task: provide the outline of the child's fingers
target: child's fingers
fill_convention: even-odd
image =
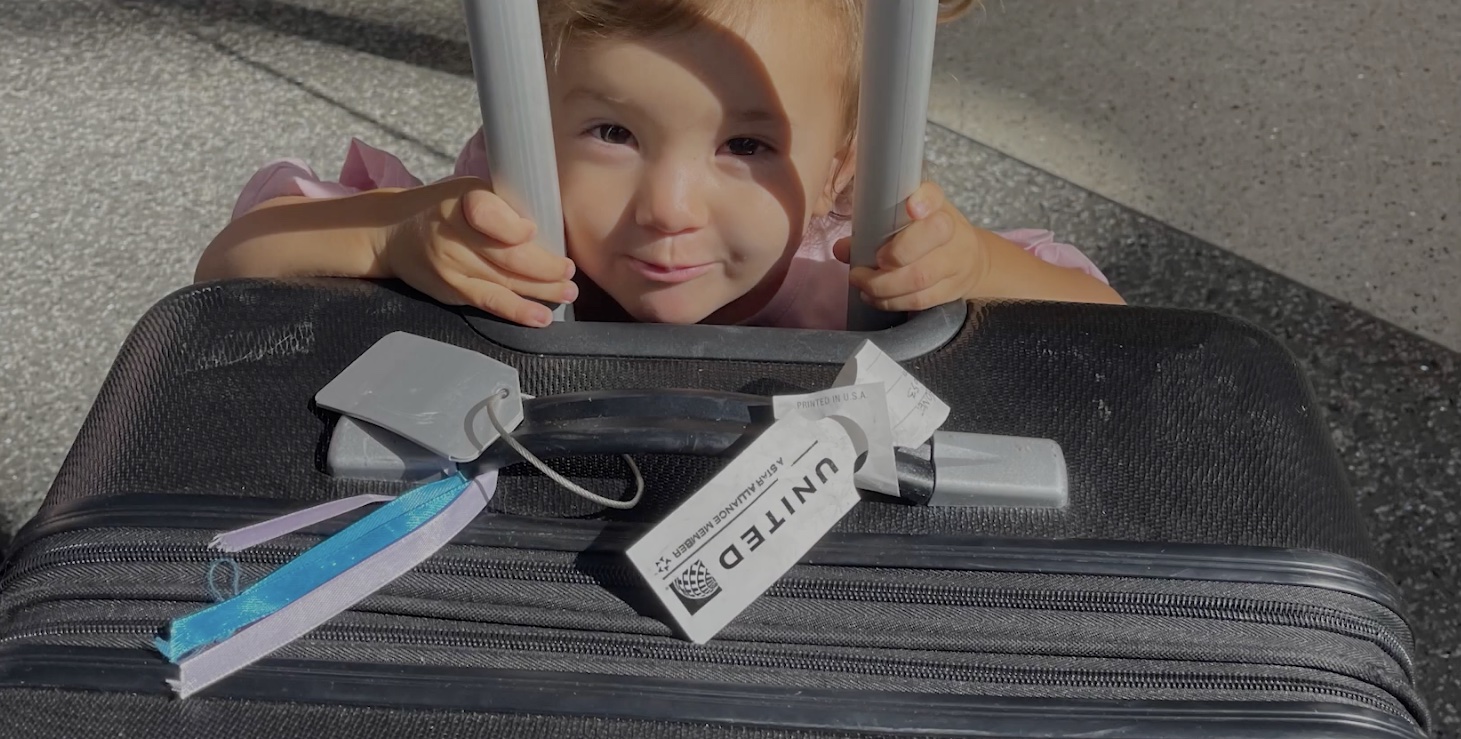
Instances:
[[[924,181],[907,200],[907,212],[914,220],[920,220],[943,209],[947,201],[942,189],[935,183],[930,181]]]
[[[881,311],[890,312],[913,312],[925,310],[949,303],[962,298],[959,294],[942,283],[941,285],[916,293],[890,298],[873,298],[864,293],[862,297],[864,301]]]
[[[915,294],[940,286],[952,287],[954,275],[952,270],[938,269],[936,265],[926,261],[896,270],[888,271],[875,270],[868,268],[854,268],[850,277],[853,285],[873,299],[891,299]]]
[[[952,237],[954,230],[953,218],[943,211],[947,202],[941,189],[936,183],[925,181],[907,201],[906,206],[914,221],[897,233],[878,251],[878,263],[885,268],[905,266],[920,258],[930,250]],[[833,257],[844,263],[851,264],[851,237],[844,237],[833,244]],[[912,238],[921,241],[932,239],[929,243],[907,244],[898,247],[888,254],[889,248],[901,240],[907,241],[909,232],[913,232]]]
[[[504,285],[485,280],[456,275],[443,277],[466,303],[509,321],[528,326],[542,327],[552,324],[552,315],[550,309],[521,295]]]
[[[510,274],[499,274],[491,277],[488,281],[503,285],[517,294],[527,298],[553,303],[570,303],[578,299],[578,286],[571,281],[537,281]]]
[[[535,242],[530,242],[514,246],[489,245],[485,248],[479,247],[473,250],[482,258],[500,270],[538,281],[549,282],[563,281],[571,279],[575,272],[575,265],[570,259],[552,254]]]
[[[400,276],[409,284],[440,303],[448,305],[471,305],[510,321],[525,325],[540,326],[551,320],[551,312],[545,307],[520,296],[507,287],[488,280],[475,278],[448,265],[444,267],[421,262],[418,268]]]
[[[525,244],[537,231],[532,221],[522,217],[498,196],[487,190],[476,189],[465,192],[460,201],[464,219],[474,230],[492,240],[507,245]]]
[[[475,255],[477,259],[502,271],[544,282],[561,281],[571,279],[575,271],[575,266],[569,258],[555,255],[531,241],[513,245],[501,243],[473,230],[464,231],[458,227],[447,225],[442,232],[443,236],[462,245]]]
[[[451,257],[441,272],[459,272],[466,278],[486,281],[501,285],[524,297],[554,303],[572,302],[578,298],[578,287],[569,279],[560,279],[561,275],[554,275],[547,279],[540,279],[531,275],[524,275],[500,267],[490,259],[483,259],[472,250],[464,249]],[[506,247],[492,251],[505,251],[523,249],[530,245],[517,247]]]
[[[935,218],[919,220],[925,216],[915,216],[915,221],[896,233],[879,251],[877,258],[882,267],[899,267],[911,263],[952,236],[954,229],[952,218],[945,213],[938,212]],[[910,210],[921,196],[925,199],[921,202],[930,204],[937,209],[943,208],[942,194],[933,183],[925,183],[924,187],[933,189],[933,195],[921,195],[925,189],[921,187],[909,201]],[[835,242],[832,250],[835,259],[850,265],[851,255],[851,237],[845,237]],[[927,243],[895,245],[910,238]]]
[[[952,217],[943,211],[929,218],[913,223],[880,248],[877,254],[877,262],[879,267],[886,270],[896,270],[912,265],[922,260],[935,250],[944,245],[954,236],[954,223]]]
[[[886,279],[892,275],[865,268],[854,268],[851,282],[860,291],[862,299],[880,310],[889,311],[919,311],[962,298],[958,280],[952,275],[938,279],[929,286],[916,290],[906,291],[897,283],[891,283]]]

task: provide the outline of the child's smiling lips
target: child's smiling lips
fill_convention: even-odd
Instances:
[[[715,262],[710,262],[691,265],[683,265],[665,264],[643,260],[632,257],[627,257],[628,262],[633,269],[647,280],[667,284],[676,284],[686,282],[707,273],[715,266]]]

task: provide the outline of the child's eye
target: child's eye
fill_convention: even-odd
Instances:
[[[632,133],[628,129],[618,125],[612,124],[603,124],[593,128],[593,133],[601,140],[607,143],[616,144],[626,144],[632,141]]]
[[[753,156],[764,151],[769,150],[769,146],[763,142],[756,139],[745,137],[740,137],[729,140],[726,145],[731,154],[742,157]]]

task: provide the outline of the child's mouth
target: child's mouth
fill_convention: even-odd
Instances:
[[[696,265],[666,265],[649,262],[628,256],[628,262],[633,269],[646,279],[655,282],[674,284],[689,281],[710,271],[714,266],[713,262]]]

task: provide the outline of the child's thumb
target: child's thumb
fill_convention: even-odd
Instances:
[[[835,242],[832,249],[834,257],[839,261],[845,264],[850,264],[851,237],[844,237]]]

